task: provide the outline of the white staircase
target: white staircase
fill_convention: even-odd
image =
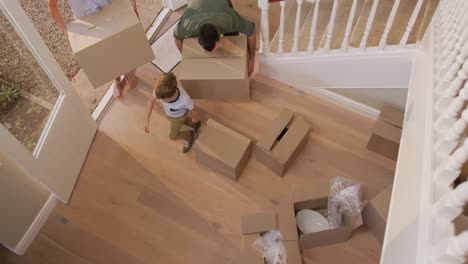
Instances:
[[[262,10],[261,43],[259,70],[262,74],[300,89],[329,88],[361,88],[403,88],[408,90],[404,125],[381,261],[382,264],[444,264],[467,263],[468,245],[468,217],[461,214],[468,201],[468,184],[457,179],[468,160],[468,141],[467,137],[468,115],[468,0],[426,0],[290,0],[273,3],[281,6],[279,15],[267,11],[270,5],[267,0],[259,0],[259,6]],[[281,21],[276,34],[270,38],[268,24],[270,17]]]

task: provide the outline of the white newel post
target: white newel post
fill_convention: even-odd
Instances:
[[[360,49],[364,49],[366,47],[367,41],[375,16],[379,1],[380,0],[374,0],[373,4],[371,8],[370,14],[366,25],[364,34],[361,40],[360,47]]]
[[[293,54],[297,54],[298,50],[299,33],[300,25],[301,11],[303,0],[297,0],[297,8],[295,24],[293,42],[293,46],[291,52]]]
[[[279,35],[278,46],[278,54],[281,55],[283,54],[283,48],[284,30],[284,23],[285,9],[286,1],[280,1],[281,12],[280,15]]]
[[[418,0],[418,1],[414,9],[407,26],[406,29],[406,30],[400,42],[400,46],[402,47],[406,46],[409,35],[420,12],[424,0]]]
[[[353,23],[355,15],[357,4],[357,0],[353,0],[352,6],[350,11],[350,15],[349,15],[346,27],[344,38],[342,43],[341,48],[342,51],[346,51],[348,47],[349,38],[350,36]]]
[[[309,40],[307,52],[308,54],[312,54],[314,49],[314,45],[316,28],[317,24],[319,7],[320,0],[315,0],[314,12],[313,17],[310,34],[309,36]]]
[[[261,10],[261,30],[260,45],[259,52],[264,55],[268,55],[269,53],[269,26],[268,9],[269,5],[268,0],[258,0],[258,6]]]
[[[330,47],[331,40],[333,33],[336,15],[336,13],[338,5],[338,0],[334,0],[331,13],[327,31],[326,41],[324,47],[325,51],[329,51]]]
[[[383,34],[379,43],[379,49],[383,49],[386,45],[386,41],[389,33],[393,24],[395,18],[400,2],[400,0],[395,0],[394,4],[391,11],[385,28]]]

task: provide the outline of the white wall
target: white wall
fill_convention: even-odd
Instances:
[[[327,89],[331,92],[336,93],[363,104],[376,109],[381,109],[384,104],[388,104],[393,106],[403,111],[405,108],[408,90],[407,89],[377,88],[356,88],[354,89]]]

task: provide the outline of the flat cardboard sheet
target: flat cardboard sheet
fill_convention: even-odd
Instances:
[[[389,105],[384,105],[380,112],[379,119],[380,119],[388,123],[398,127],[401,128],[403,127],[404,116],[404,112],[401,111]]]
[[[241,217],[241,226],[243,235],[250,234],[259,233],[263,233],[273,229],[277,229],[278,226],[277,221],[276,213],[270,213],[259,213],[255,214],[245,215]]]
[[[151,45],[155,58],[152,63],[162,71],[166,73],[171,71],[181,60],[181,55],[178,49],[174,43],[173,31],[177,23],[176,23],[168,30],[155,42]]]

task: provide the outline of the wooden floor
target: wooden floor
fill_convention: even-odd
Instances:
[[[131,90],[120,100],[114,101],[100,122],[100,127],[84,166],[69,205],[58,205],[39,235],[25,255],[20,258],[0,248],[0,263],[68,264],[113,263],[198,263],[202,264],[243,263],[238,259],[241,246],[240,216],[247,213],[267,211],[289,194],[293,183],[321,185],[327,189],[329,180],[338,175],[353,179],[365,185],[365,199],[370,198],[392,182],[395,163],[366,150],[365,146],[371,132],[373,121],[340,107],[274,82],[264,76],[253,77],[253,100],[244,102],[220,102],[196,101],[197,106],[202,110],[204,120],[210,116],[257,140],[267,124],[282,107],[286,107],[306,117],[313,127],[309,142],[300,156],[282,179],[251,158],[238,183],[210,171],[195,162],[194,153],[187,156],[182,153],[182,142],[171,142],[168,137],[169,124],[159,106],[151,120],[151,135],[144,134],[144,116],[146,100],[159,73],[153,65],[146,65],[137,71],[140,80],[139,87]],[[366,228],[362,227],[355,232],[350,240],[345,243],[310,250],[304,253],[312,263],[342,263],[343,258],[348,263],[378,263],[381,247]]]

